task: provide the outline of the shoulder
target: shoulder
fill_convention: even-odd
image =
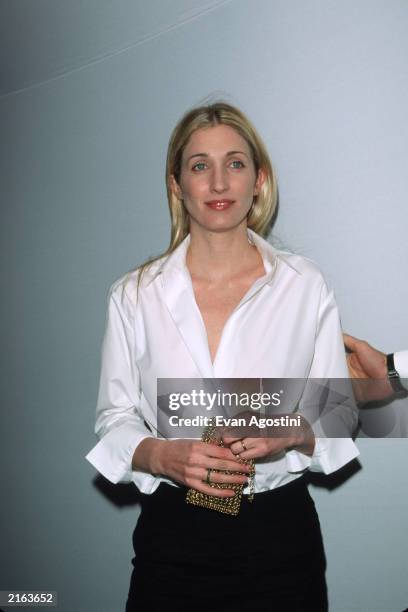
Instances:
[[[280,250],[275,251],[278,260],[285,264],[293,270],[298,273],[298,275],[306,280],[314,279],[319,281],[324,282],[324,277],[318,265],[312,260],[306,257],[289,252]]]
[[[281,273],[291,273],[292,281],[297,292],[304,297],[301,298],[322,305],[335,300],[334,292],[332,286],[328,283],[319,266],[312,260],[303,256],[284,251],[277,251],[276,254],[280,263]]]
[[[248,236],[251,242],[255,244],[260,252],[264,260],[267,260],[273,267],[277,264],[280,269],[280,273],[295,274],[294,278],[298,278],[300,283],[302,279],[314,278],[323,279],[322,273],[316,263],[310,259],[283,249],[261,237],[252,230],[248,230]]]
[[[109,289],[108,294],[110,298],[121,301],[125,300],[136,306],[138,298],[140,292],[144,292],[159,273],[161,268],[167,257],[163,256],[136,268],[128,272],[113,282]]]

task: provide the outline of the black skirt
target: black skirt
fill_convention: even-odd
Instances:
[[[322,612],[328,609],[325,576],[326,564],[319,522],[313,501],[310,496],[304,478],[302,477],[289,484],[267,492],[256,494],[252,503],[244,496],[238,516],[231,516],[187,504],[185,500],[187,489],[173,487],[163,482],[152,495],[142,495],[142,510],[133,535],[135,555],[126,612],[139,612],[161,610],[223,611]]]

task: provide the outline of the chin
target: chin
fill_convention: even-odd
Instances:
[[[230,231],[236,230],[240,226],[247,227],[247,217],[245,216],[238,219],[218,219],[209,221],[207,220],[204,221],[194,220],[194,224],[197,228],[198,231],[205,231],[217,233],[224,233]]]

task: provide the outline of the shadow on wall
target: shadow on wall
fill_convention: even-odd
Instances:
[[[135,485],[131,483],[123,483],[113,484],[102,476],[98,474],[93,480],[93,485],[97,490],[101,494],[112,504],[117,507],[121,507],[134,506],[140,504],[140,499],[141,495]]]
[[[307,472],[306,477],[307,483],[319,488],[324,488],[330,491],[332,491],[342,486],[347,481],[358,473],[362,468],[362,466],[358,459],[355,459],[334,473],[329,475],[325,475],[317,472]]]

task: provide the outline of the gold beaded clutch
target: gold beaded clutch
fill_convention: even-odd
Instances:
[[[235,491],[234,497],[222,498],[206,494],[191,488],[187,491],[186,501],[187,503],[231,515],[237,515],[240,508],[244,485],[237,483],[218,483],[208,482],[210,486],[217,489],[231,489]],[[202,441],[208,443],[216,444],[220,446],[224,446],[223,441],[216,438],[216,428],[211,422],[204,430],[202,436]],[[253,501],[254,475],[254,460],[242,460],[242,462],[251,465],[252,469],[249,475],[250,490],[249,501]],[[211,472],[216,472],[228,474],[235,474],[238,473],[229,470],[222,470],[212,469]],[[246,475],[244,472],[237,472],[240,474]]]

